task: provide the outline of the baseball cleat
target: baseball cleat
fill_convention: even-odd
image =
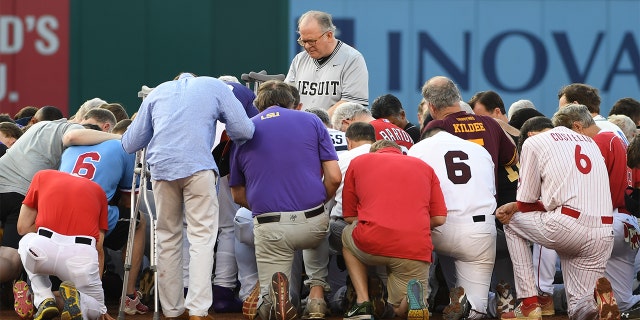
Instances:
[[[553,296],[546,293],[542,295],[538,295],[538,301],[541,307],[543,317],[544,316],[550,316],[555,315],[555,308],[553,298]]]
[[[620,319],[620,314],[617,303],[612,290],[611,284],[606,277],[602,277],[597,280],[595,290],[595,296],[601,320],[609,320]]]
[[[457,320],[466,318],[469,314],[470,310],[470,305],[468,301],[463,287],[457,287],[450,290],[450,303],[443,311],[443,318],[447,320]]]
[[[53,298],[47,298],[40,304],[36,313],[33,319],[36,320],[48,320],[59,316],[59,311],[55,302]]]
[[[501,319],[508,319],[541,320],[542,318],[542,310],[539,303],[533,303],[525,306],[521,301],[513,311],[507,313],[501,314]]]
[[[511,291],[511,285],[506,282],[502,281],[497,284],[496,288],[497,296],[497,311],[498,315],[499,315],[513,311],[515,309],[516,301]]]
[[[30,319],[33,315],[33,297],[28,285],[25,281],[21,280],[16,280],[13,285],[14,305],[15,311],[21,319]]]
[[[243,316],[248,320],[253,320],[256,316],[258,312],[258,304],[260,291],[260,287],[259,282],[257,282],[247,298],[243,301],[242,310]]]
[[[275,312],[276,320],[292,320],[297,318],[297,312],[290,301],[289,292],[289,281],[285,274],[281,272],[275,272],[272,277],[272,281],[270,291],[272,301]]]
[[[61,320],[83,320],[82,313],[80,307],[80,297],[78,292],[73,283],[69,281],[65,281],[60,284],[59,291],[64,303],[63,311],[60,315]]]

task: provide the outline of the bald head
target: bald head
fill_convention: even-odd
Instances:
[[[422,89],[422,94],[430,109],[430,111],[434,119],[440,119],[443,114],[460,111],[460,106],[461,94],[454,82],[449,78],[442,76],[437,76],[428,80],[424,85]]]

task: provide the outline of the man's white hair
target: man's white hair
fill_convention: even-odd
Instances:
[[[109,104],[104,100],[96,97],[96,98],[91,99],[87,100],[81,105],[73,118],[75,122],[76,121],[79,122],[83,120],[86,113],[90,110],[98,107],[104,104]]]
[[[344,102],[336,107],[336,108],[331,119],[331,123],[334,129],[340,130],[341,125],[343,120],[347,120],[352,119],[356,116],[365,113],[371,115],[370,110],[360,104],[352,102]]]

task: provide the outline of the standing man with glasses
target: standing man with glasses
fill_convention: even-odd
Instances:
[[[336,27],[333,23],[331,15],[320,11],[308,11],[298,19],[298,44],[305,49],[294,57],[285,81],[299,88],[303,108],[319,107],[327,110],[330,116],[337,105],[343,102],[349,101],[368,106],[368,72],[364,58],[360,52],[335,37]]]

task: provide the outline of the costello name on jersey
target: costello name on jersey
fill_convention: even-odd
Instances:
[[[301,95],[329,95],[334,96],[338,94],[338,89],[340,86],[340,81],[324,81],[318,82],[302,81],[298,81],[298,88]]]
[[[586,136],[579,134],[574,134],[556,133],[552,133],[551,136],[554,140],[555,141],[569,141],[582,142],[580,141],[588,142],[592,142],[592,139],[587,136]]]

